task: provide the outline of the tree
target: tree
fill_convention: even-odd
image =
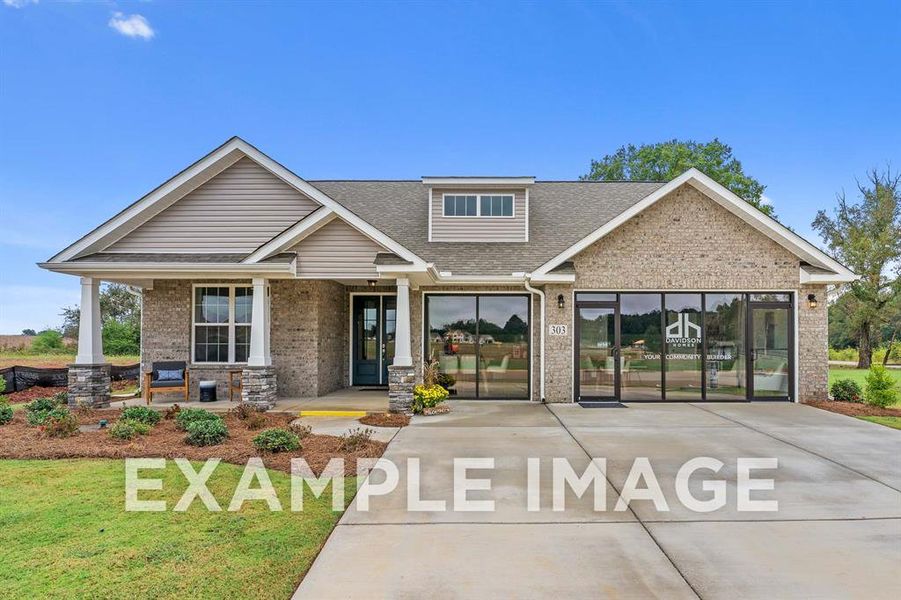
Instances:
[[[638,146],[630,145],[622,146],[612,154],[604,156],[600,161],[591,160],[590,173],[582,176],[581,180],[620,181],[670,181],[693,167],[698,169],[742,198],[769,216],[775,216],[772,206],[763,202],[764,185],[744,173],[741,163],[733,156],[731,147],[715,138],[707,143],[676,140]]]
[[[39,333],[31,343],[31,351],[37,353],[46,353],[64,349],[63,339],[62,335],[57,330],[48,329]]]
[[[102,325],[103,348],[105,353],[114,354],[136,354],[140,352],[140,302],[124,285],[112,283],[103,285],[100,294],[100,308]],[[80,307],[63,307],[61,314],[63,321],[61,332],[65,337],[77,337],[80,318]]]
[[[858,368],[870,368],[873,346],[880,333],[879,329],[891,316],[886,308],[893,304],[901,292],[901,192],[899,186],[901,175],[893,174],[889,168],[884,173],[874,169],[867,173],[867,182],[857,184],[861,200],[850,205],[843,191],[837,195],[837,205],[832,218],[824,211],[819,211],[812,225],[838,260],[860,276],[859,280],[851,283],[844,291],[852,296],[856,301],[848,305],[854,311],[846,317],[858,343],[859,356]]]
[[[34,329],[28,328],[22,330],[22,335],[29,336],[35,336],[38,334],[37,333]]]

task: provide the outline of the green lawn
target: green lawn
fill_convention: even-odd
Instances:
[[[893,416],[861,416],[857,418],[882,425],[892,428],[901,430],[901,417]]]
[[[166,499],[168,512],[124,512],[124,460],[66,460],[44,461],[0,460],[0,574],[4,598],[138,598],[289,598],[341,515],[330,510],[330,493],[315,500],[307,489],[303,512],[290,512],[290,477],[284,472],[269,471],[284,510],[270,513],[264,501],[249,501],[238,513],[226,510],[243,468],[222,462],[208,481],[208,486],[224,511],[208,512],[197,498],[185,514],[171,511],[187,484],[177,465],[168,460],[166,469],[142,471],[142,477],[161,477],[164,481],[163,491],[139,491],[140,500]],[[355,478],[346,478],[346,500],[353,497]]]
[[[839,379],[852,379],[860,385],[862,392],[865,388],[865,379],[868,371],[863,369],[845,368],[829,368],[829,383],[830,389],[833,382]],[[901,393],[901,369],[888,369],[889,374],[896,380],[896,388]]]

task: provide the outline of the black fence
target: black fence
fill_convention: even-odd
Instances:
[[[68,383],[68,368],[39,368],[24,366],[14,366],[0,369],[0,376],[6,381],[6,393],[10,393],[25,390],[35,386],[50,387],[66,387]],[[140,372],[140,363],[121,366],[111,365],[111,380],[117,380],[138,379]]]

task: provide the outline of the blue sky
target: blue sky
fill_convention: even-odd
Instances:
[[[649,143],[675,138],[720,139],[731,145],[747,172],[763,182],[781,220],[816,243],[809,226],[818,209],[832,206],[837,190],[851,191],[868,168],[889,163],[901,169],[901,3],[389,3],[139,2],[58,3],[0,0],[0,284],[0,334],[59,324],[59,306],[78,302],[78,279],[45,272],[34,266],[230,137],[240,135],[305,178],[416,178],[425,174],[529,174],[545,179],[573,179],[586,172],[590,162],[626,143]]]

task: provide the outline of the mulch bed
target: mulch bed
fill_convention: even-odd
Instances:
[[[410,417],[402,414],[380,413],[372,413],[360,418],[359,422],[365,425],[377,427],[403,427],[408,425],[410,421]]]
[[[26,425],[24,411],[18,411],[10,423],[0,427],[0,458],[17,459],[108,458],[114,459],[143,457],[186,458],[193,460],[220,458],[223,462],[244,465],[250,457],[261,457],[267,468],[290,472],[290,458],[304,458],[315,473],[320,474],[331,458],[341,457],[345,458],[345,475],[356,475],[356,458],[381,456],[387,444],[371,440],[355,452],[347,452],[341,449],[341,437],[321,435],[308,435],[302,439],[300,451],[272,454],[259,452],[252,446],[252,440],[263,428],[286,427],[294,419],[293,415],[281,413],[264,413],[265,426],[257,430],[249,430],[243,421],[232,415],[223,415],[230,435],[221,445],[197,447],[184,443],[185,433],[177,429],[174,420],[163,420],[146,435],[126,441],[116,440],[109,435],[108,430],[81,432],[72,437],[57,439],[47,437],[36,427]],[[117,420],[121,411],[117,409],[103,409],[77,415],[80,425],[96,424],[100,419],[107,419],[111,425]]]
[[[35,386],[28,389],[7,394],[7,397],[10,403],[26,403],[41,397],[51,397],[58,393],[67,391],[67,387],[47,387]]]
[[[819,401],[807,403],[810,405],[822,409],[849,416],[890,416],[901,417],[901,408],[890,407],[886,408],[877,407],[862,403],[857,403],[838,401]]]

